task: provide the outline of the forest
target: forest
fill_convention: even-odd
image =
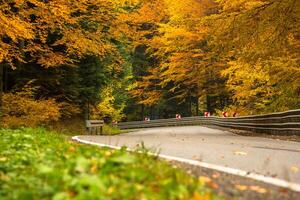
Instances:
[[[1,126],[10,127],[42,125],[73,118],[90,119],[103,119],[107,122],[142,120],[147,116],[152,119],[165,118],[173,118],[178,112],[184,116],[198,116],[207,111],[217,115],[224,111],[241,115],[250,115],[290,110],[300,108],[300,0],[116,0],[0,0],[0,64]]]

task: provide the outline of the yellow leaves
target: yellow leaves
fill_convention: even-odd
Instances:
[[[73,146],[69,146],[71,147],[67,150],[72,153],[76,151],[75,147]]]
[[[210,195],[209,194],[201,195],[197,192],[195,192],[193,198],[195,200],[211,200]]]
[[[110,157],[112,155],[112,151],[105,151],[105,155],[106,157]]]
[[[264,108],[266,104],[268,104],[274,94],[276,96],[276,92],[274,88],[270,77],[268,65],[265,64],[258,61],[254,64],[250,64],[240,61],[233,61],[229,63],[230,65],[228,68],[222,71],[222,76],[226,77],[228,78],[227,83],[227,87],[229,91],[233,92],[233,99],[242,107],[247,108],[250,110],[254,109],[257,110]]]
[[[101,57],[102,57],[107,53],[113,49],[112,45],[108,44],[104,42],[104,38],[101,37],[101,35],[92,33],[85,32],[81,30],[69,30],[71,31],[66,31],[63,38],[55,43],[54,46],[61,45],[66,45],[67,49],[67,53],[70,55],[76,55],[80,58],[81,58],[85,55],[95,55]]]
[[[289,169],[294,173],[298,173],[299,172],[299,168],[295,166],[293,166]]]
[[[218,0],[218,2],[220,2],[223,7],[224,10],[227,11],[239,11],[244,9],[246,10],[250,10],[257,7],[261,6],[267,3],[267,2],[260,0],[250,0],[252,1],[246,0]]]
[[[58,18],[56,19],[66,20],[70,20],[71,16],[70,16],[72,9],[71,5],[66,1],[62,1],[57,0],[49,2],[49,9],[50,13],[49,14],[53,17]]]
[[[0,62],[2,62],[6,57],[7,59],[7,56],[9,52],[8,51],[8,47],[9,49],[8,45],[4,45],[3,43],[3,46],[0,42]]]
[[[66,102],[61,102],[60,105],[60,112],[62,117],[65,118],[72,118],[70,117],[78,115],[81,111],[80,107],[78,105],[74,105]]]
[[[249,190],[259,193],[263,194],[267,192],[268,191],[264,188],[259,186],[255,186],[254,184],[254,186],[250,186],[242,185],[237,184],[236,186],[235,184],[235,188],[238,190],[243,191]]]
[[[15,42],[17,42],[17,39],[32,39],[34,38],[33,27],[32,25],[24,21],[18,17],[14,16],[6,16],[0,12],[0,36],[7,36],[13,40]]]
[[[107,194],[112,194],[115,190],[115,188],[113,187],[109,187],[107,192],[109,193]]]
[[[136,4],[138,0],[124,0],[120,1],[104,0],[83,0],[75,1],[59,0],[47,1],[29,0],[30,4],[21,1],[13,1],[17,4],[12,4],[4,3],[0,8],[0,34],[1,38],[6,37],[9,42],[0,40],[0,63],[4,60],[12,65],[15,59],[25,63],[24,57],[25,53],[29,53],[31,57],[31,62],[36,61],[43,66],[50,67],[70,64],[87,55],[94,55],[99,57],[103,57],[116,50],[111,43],[112,36],[117,37],[122,37],[115,35],[110,35],[111,28],[119,24],[117,18],[120,13],[121,6],[127,7]],[[11,11],[18,8],[15,12]]]
[[[234,154],[237,155],[246,156],[248,154],[246,152],[240,151],[235,151]]]
[[[112,119],[114,121],[119,121],[124,117],[123,110],[125,106],[124,104],[120,105],[116,105],[114,94],[114,87],[119,88],[115,86],[117,85],[109,85],[101,91],[101,102],[98,104],[96,110],[95,107],[92,113],[92,118],[98,119],[101,118],[108,117]]]
[[[74,62],[71,58],[69,58],[58,52],[54,52],[50,51],[49,52],[42,54],[40,58],[37,61],[37,63],[45,67],[45,68],[54,67],[58,67],[62,65],[70,64]]]
[[[200,176],[198,179],[201,184],[205,184],[211,182],[212,180],[208,177],[204,176]]]
[[[170,20],[172,24],[178,24],[182,25],[185,24],[186,26],[193,27],[201,20],[201,18],[204,14],[204,13],[209,6],[212,5],[211,1],[204,0],[200,1],[196,0],[187,0],[183,1],[177,0],[165,0],[168,12],[170,16]]]
[[[11,177],[7,175],[7,174],[2,171],[0,171],[0,180],[3,181],[8,181],[12,178]]]
[[[255,1],[251,0],[253,1],[246,1],[244,6],[246,10],[250,10],[261,6],[266,4],[269,3],[264,1],[258,0],[253,0]]]
[[[139,80],[133,83],[130,87],[129,93],[133,96],[132,97],[136,98],[139,104],[147,105],[152,106],[150,105],[155,105],[161,99],[162,95],[161,88],[159,84],[160,80],[160,72],[158,68],[150,68],[148,71],[148,75],[143,77]]]
[[[167,88],[169,93],[176,93],[176,98],[183,100],[189,95],[185,88],[192,90],[195,88],[203,88],[206,78],[207,66],[211,65],[211,54],[205,53],[203,49],[206,48],[205,40],[207,35],[208,29],[200,23],[205,13],[213,4],[211,1],[201,0],[203,1],[193,0],[182,1],[176,0],[165,0],[160,10],[164,10],[165,19],[160,21],[152,21],[153,27],[151,30],[154,37],[143,41],[146,46],[149,46],[147,53],[151,53],[152,56],[160,60],[156,66],[153,66],[157,71],[159,75],[155,77],[152,73],[148,71],[148,74],[139,82],[137,87],[133,90],[134,96],[140,96],[143,104],[149,105],[153,105],[162,97],[161,93]],[[192,95],[197,96],[201,92],[196,89]]]
[[[255,191],[255,192],[263,194],[267,192],[267,190],[266,189],[259,186],[250,186],[250,188],[249,186],[250,190]]]
[[[3,162],[7,161],[7,157],[0,157],[0,162]]]
[[[138,11],[136,12],[134,12],[129,15],[126,16],[128,17],[127,20],[131,21],[129,22],[135,24],[152,23],[159,23],[166,17],[165,6],[164,1],[154,0],[150,1],[142,1],[142,5]]]
[[[199,182],[203,185],[206,185],[210,187],[210,188],[217,189],[219,188],[219,185],[218,185],[214,182],[213,181],[211,178],[205,176],[201,176],[198,178]]]
[[[34,93],[37,88],[35,87],[31,87],[29,82],[23,89],[23,90],[14,94],[12,93],[8,93],[4,94],[2,98],[3,104],[2,110],[3,112],[3,116],[2,120],[4,127],[30,126],[35,126],[48,124],[49,122],[56,121],[61,117],[60,109],[60,104],[56,103],[54,99],[42,99],[36,100],[34,97]]]
[[[98,168],[97,163],[92,163],[92,165],[90,169],[90,172],[94,174],[96,174],[98,172]]]
[[[235,187],[237,190],[244,191],[248,189],[248,186],[244,185],[240,185],[238,184],[236,185],[235,186]]]

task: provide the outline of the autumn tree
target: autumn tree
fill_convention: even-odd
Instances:
[[[216,47],[215,51],[217,51],[227,63],[229,67],[221,73],[228,78],[227,84],[228,90],[232,91],[234,102],[234,107],[242,112],[246,114],[278,111],[282,111],[299,107],[300,59],[300,53],[299,49],[300,41],[300,2],[295,0],[271,0],[261,1],[257,0],[249,1],[232,1],[223,0],[218,1],[220,6],[219,13],[208,17],[206,23],[210,25],[213,38],[211,41]]]
[[[30,79],[35,80],[34,84],[41,86],[39,91],[37,91],[36,98],[45,98],[54,97],[57,101],[78,104],[84,104],[92,99],[94,104],[99,100],[99,94],[101,87],[105,85],[110,77],[114,77],[114,74],[121,74],[125,66],[124,54],[120,49],[117,43],[122,42],[126,46],[124,37],[124,33],[129,31],[119,29],[120,21],[118,16],[129,11],[132,6],[135,6],[136,1],[132,0],[116,1],[106,0],[54,1],[22,0],[20,1],[2,1],[0,7],[0,59],[1,73],[4,66],[11,66],[5,70],[8,70],[9,80],[5,85],[11,92],[20,88]]]
[[[152,27],[155,27],[155,32],[151,34],[151,37],[146,37],[140,40],[148,48],[146,52],[156,59],[155,65],[147,69],[140,80],[135,83],[135,87],[132,91],[133,95],[140,98],[139,102],[149,106],[157,104],[164,98],[177,98],[179,103],[186,102],[195,103],[196,109],[195,114],[198,114],[199,108],[198,103],[200,98],[220,91],[219,86],[223,84],[222,78],[220,78],[219,73],[221,64],[217,66],[218,57],[212,52],[208,42],[208,31],[206,27],[202,22],[203,17],[207,15],[210,10],[214,8],[216,4],[211,1],[197,1],[193,0],[183,1],[171,1],[165,0],[160,8],[164,11],[159,12],[166,14],[158,21],[153,20]]]

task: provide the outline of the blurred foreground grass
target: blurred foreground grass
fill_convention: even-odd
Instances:
[[[89,200],[97,199],[110,200],[132,200],[139,200],[148,199],[159,200],[184,199],[207,200],[215,200],[220,199],[213,194],[210,190],[206,188],[202,182],[192,177],[179,169],[175,169],[166,162],[159,160],[155,157],[140,153],[128,153],[124,147],[122,150],[114,150],[79,144],[68,140],[62,135],[55,132],[50,132],[42,128],[21,128],[16,130],[4,129],[0,129],[0,200],[10,199],[27,200],[51,199],[56,200],[68,199]]]

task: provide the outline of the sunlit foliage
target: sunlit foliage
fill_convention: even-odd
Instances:
[[[150,67],[134,85],[132,94],[138,98],[140,103],[146,105],[155,105],[165,97],[164,92],[174,93],[176,97],[184,100],[190,96],[200,99],[209,95],[225,97],[221,106],[246,114],[280,111],[299,108],[299,98],[300,34],[300,2],[296,0],[262,0],[242,1],[238,0],[198,1],[191,0],[187,1],[171,1],[165,0],[160,13],[164,15],[164,20],[150,22],[155,26],[155,30],[150,37],[142,40],[148,48],[148,53],[158,60],[154,66]],[[217,109],[227,109],[221,107]]]
[[[36,100],[29,96],[23,95],[21,93],[11,94],[13,93],[8,93],[3,95],[3,110],[1,122],[1,126],[6,127],[13,127],[15,128],[21,126],[30,126],[32,127],[40,125],[46,125],[51,122],[59,120],[61,115],[60,110],[60,105],[56,103],[54,99],[42,100]]]
[[[210,25],[214,34],[214,38],[211,42],[217,46],[217,50],[228,62],[229,68],[222,73],[229,78],[227,83],[228,89],[232,92],[235,106],[242,110],[246,110],[250,113],[257,113],[276,111],[281,111],[298,108],[300,104],[299,99],[300,89],[299,85],[300,57],[300,2],[296,0],[271,0],[261,1],[257,0],[247,1],[230,1],[224,0],[220,1],[220,13],[210,16],[207,21]]]

